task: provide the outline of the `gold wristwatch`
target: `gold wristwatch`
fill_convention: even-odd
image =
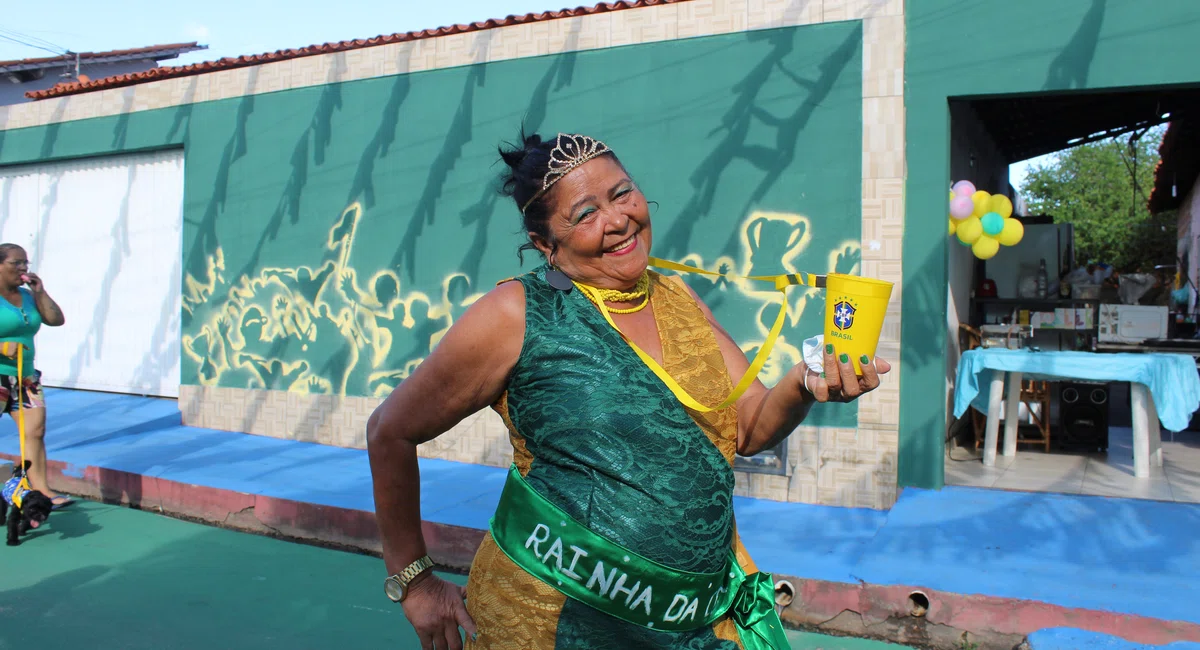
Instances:
[[[398,574],[388,577],[385,581],[385,593],[390,600],[397,603],[401,602],[407,597],[409,583],[421,573],[433,566],[433,561],[426,555],[409,565]]]

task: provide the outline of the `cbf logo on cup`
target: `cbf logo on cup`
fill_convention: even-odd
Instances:
[[[847,354],[851,359],[857,373],[861,374],[860,358],[864,355],[870,359],[874,358],[893,283],[874,279],[842,274],[828,274],[826,280],[826,301],[825,340],[834,344],[837,354]]]
[[[843,301],[835,304],[834,309],[834,324],[840,330],[844,331],[849,330],[853,325],[856,308],[850,301]]]

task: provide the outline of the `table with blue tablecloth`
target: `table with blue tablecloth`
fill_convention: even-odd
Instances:
[[[1170,431],[1181,431],[1186,428],[1192,415],[1200,406],[1200,380],[1193,357],[1181,354],[1106,354],[1086,352],[1013,350],[993,348],[978,348],[963,353],[958,365],[954,404],[954,417],[961,417],[971,405],[987,415],[984,455],[984,465],[994,465],[1001,407],[1006,379],[1009,398],[1006,405],[1003,455],[1012,456],[1016,453],[1019,394],[1022,379],[1047,380],[1077,380],[1101,382],[1130,382],[1133,417],[1133,444],[1135,477],[1147,477],[1151,463],[1162,466],[1160,423]]]

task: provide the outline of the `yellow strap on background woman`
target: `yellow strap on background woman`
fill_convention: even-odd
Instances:
[[[29,483],[28,472],[25,467],[26,439],[26,433],[23,409],[23,396],[22,391],[24,387],[23,378],[23,357],[24,345],[17,343],[17,370],[16,387],[17,393],[16,398],[18,410],[17,417],[21,463],[22,477],[14,493],[15,500],[24,489],[32,489]],[[13,502],[19,507],[19,503]]]
[[[785,322],[788,309],[786,288],[793,285],[820,286],[823,277],[812,274],[797,274],[762,276],[744,276],[715,272],[657,258],[649,257],[649,264],[657,268],[719,277],[749,279],[757,281],[772,282],[781,294],[780,310],[766,338],[751,364],[729,395],[717,405],[711,407],[703,405],[684,390],[655,360],[642,350],[617,327],[603,301],[592,288],[576,283],[578,288],[592,297],[606,320],[626,341],[647,366],[673,393],[687,408],[700,412],[710,412],[725,408],[735,403],[752,384],[765,364]]]

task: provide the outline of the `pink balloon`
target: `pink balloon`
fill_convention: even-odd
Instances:
[[[964,180],[958,182],[953,185],[952,190],[959,196],[971,197],[977,190],[975,186],[969,181]]]
[[[959,195],[950,201],[950,215],[956,219],[964,219],[970,216],[973,212],[974,208],[974,204],[970,196],[963,196]]]

